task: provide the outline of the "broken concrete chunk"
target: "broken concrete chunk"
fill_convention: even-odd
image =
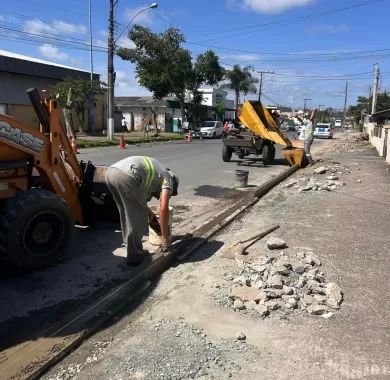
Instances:
[[[316,255],[312,252],[307,252],[305,258],[305,262],[312,265],[321,266],[321,262]]]
[[[343,297],[341,289],[336,283],[328,283],[326,287],[326,294],[327,298],[326,302],[328,306],[335,309],[339,309],[341,303],[343,299]]]
[[[283,289],[283,294],[286,295],[293,295],[294,293],[294,289],[293,287],[285,286],[284,284]]]
[[[241,332],[236,335],[236,339],[241,341],[246,340],[246,335],[242,332]]]
[[[270,287],[274,288],[275,289],[282,289],[283,287],[283,280],[281,275],[276,275],[272,276],[269,282]]]
[[[306,294],[305,294],[302,299],[302,300],[306,305],[310,305],[314,303],[314,297],[310,295]]]
[[[339,177],[334,175],[330,175],[332,176],[327,176],[327,180],[335,181],[339,179]]]
[[[234,287],[232,290],[231,295],[232,297],[241,299],[243,301],[258,301],[263,298],[265,297],[265,293],[262,291],[252,287],[242,286],[240,287]]]
[[[287,247],[287,245],[285,241],[279,238],[275,237],[270,237],[267,242],[267,245],[269,249],[282,249]]]
[[[248,301],[244,303],[245,308],[248,310],[255,310],[255,309],[257,306],[256,302],[254,301]]]
[[[255,310],[259,315],[261,317],[267,317],[265,316],[269,315],[269,311],[267,307],[263,305],[257,305],[255,309]]]
[[[303,274],[305,271],[305,266],[301,264],[296,264],[298,265],[294,265],[293,268],[294,272],[295,272],[299,274]]]
[[[244,310],[245,308],[244,304],[240,299],[236,299],[233,304],[233,308],[239,310]]]
[[[326,173],[327,169],[325,167],[322,166],[317,168],[314,170],[315,175],[316,174],[322,174]]]
[[[276,310],[280,308],[281,306],[279,301],[277,300],[269,300],[264,302],[264,306],[269,310]]]
[[[293,179],[291,180],[282,186],[282,188],[289,188],[295,185],[295,183],[296,185],[298,181]]]
[[[310,314],[317,315],[321,315],[325,313],[327,311],[326,306],[322,305],[310,305],[307,309],[307,310]]]
[[[327,296],[318,294],[315,294],[314,297],[315,302],[318,304],[322,305],[326,304],[327,298]]]

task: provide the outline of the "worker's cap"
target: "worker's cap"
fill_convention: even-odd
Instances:
[[[168,171],[171,176],[173,184],[172,196],[176,196],[178,194],[179,180],[178,176],[172,171],[171,170],[167,168]]]

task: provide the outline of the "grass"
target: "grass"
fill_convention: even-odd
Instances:
[[[131,145],[134,144],[139,144],[155,142],[160,142],[175,141],[184,140],[184,136],[176,133],[161,133],[159,137],[155,137],[149,136],[147,139],[142,136],[138,136],[124,135],[125,144]],[[84,148],[107,147],[108,146],[117,146],[119,143],[119,138],[116,136],[111,142],[104,137],[98,137],[100,138],[93,137],[89,138],[88,136],[79,136],[77,140],[77,147],[81,149]]]

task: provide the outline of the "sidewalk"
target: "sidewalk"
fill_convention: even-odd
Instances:
[[[64,378],[77,370],[76,379],[132,378],[163,379],[199,378],[204,379],[390,379],[390,272],[390,175],[386,164],[367,143],[336,140],[332,151],[322,157],[324,161],[300,171],[288,181],[274,189],[247,213],[186,262],[166,272],[137,309],[121,316],[121,320],[92,338],[51,371],[45,378]],[[255,307],[245,295],[232,297],[232,289],[241,285],[259,289],[260,273],[265,273],[278,262],[309,256],[309,251],[314,253],[303,274],[293,266],[282,281],[290,281],[294,294],[290,296],[277,286]],[[280,224],[280,229],[271,234],[284,240],[289,248],[269,251],[265,238],[248,249],[248,254],[235,260],[223,257],[224,248],[275,223]],[[328,298],[313,290],[311,296],[301,297],[302,288],[295,287],[292,277],[314,282],[337,283],[344,295],[339,309],[328,307]],[[321,165],[328,169],[325,174],[313,174]],[[332,184],[325,184],[327,176],[340,177]],[[286,305],[293,298],[299,301],[292,307]],[[258,269],[262,260],[268,269]],[[314,313],[311,304],[319,306]],[[322,307],[326,309],[318,314],[314,315]]]

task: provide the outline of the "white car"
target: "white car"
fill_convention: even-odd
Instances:
[[[325,138],[332,139],[333,137],[333,130],[330,123],[319,123],[317,124],[316,124],[314,132],[314,138]]]
[[[222,136],[223,132],[223,123],[220,121],[205,121],[201,124],[200,129],[200,133],[202,137],[209,138],[217,138]]]
[[[335,120],[335,127],[337,128],[342,126],[342,123],[340,119],[336,119],[338,120]]]

